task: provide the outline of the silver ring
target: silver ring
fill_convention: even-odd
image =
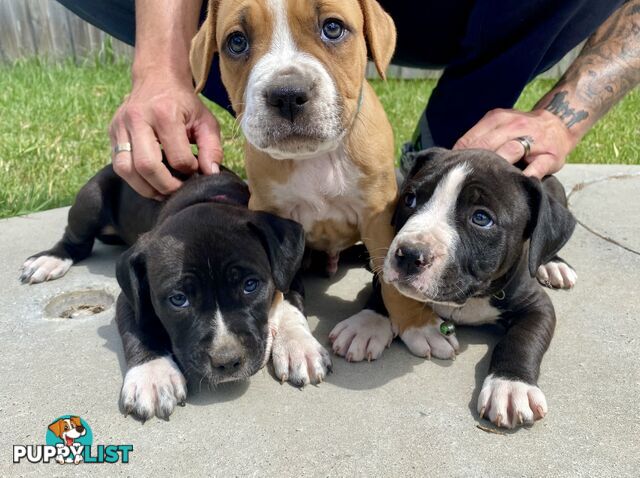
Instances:
[[[127,143],[116,144],[113,148],[113,154],[116,155],[120,153],[121,152],[131,152],[132,148],[131,143],[127,142]]]
[[[524,150],[524,154],[523,154],[522,158],[525,158],[530,154],[532,146],[534,142],[533,138],[530,136],[522,136],[517,138],[516,137],[515,141],[518,141],[522,146]]]

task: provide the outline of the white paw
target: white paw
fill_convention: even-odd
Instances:
[[[69,269],[74,262],[70,259],[65,259],[53,256],[42,255],[44,256],[33,257],[26,260],[22,267],[20,275],[20,282],[25,283],[33,284],[55,279],[64,275]]]
[[[185,401],[187,396],[186,381],[176,363],[167,355],[133,367],[127,371],[121,393],[121,402],[126,414],[131,414],[142,420],[146,420],[156,415],[161,418],[167,418],[173,411],[176,405]]]
[[[273,339],[272,352],[272,360],[275,374],[282,382],[287,381],[297,386],[303,386],[322,382],[331,369],[332,365],[329,354],[325,349],[313,336],[309,330],[305,316],[294,306],[285,301],[282,305],[281,317]]]
[[[357,362],[366,359],[370,361],[379,358],[385,349],[389,347],[393,339],[390,319],[369,309],[364,309],[357,314],[337,324],[329,334],[329,339],[333,345],[333,352],[340,356],[344,356],[348,362]]]
[[[556,289],[569,289],[573,288],[577,281],[577,274],[574,269],[564,262],[551,261],[551,262],[540,266],[537,271],[536,276],[539,282],[544,286]]]
[[[405,330],[400,337],[412,353],[415,355],[428,358],[433,357],[441,359],[454,359],[459,349],[459,344],[454,333],[445,337],[440,331],[440,326],[444,320],[438,319],[435,323],[420,327],[412,327]]]
[[[546,415],[548,410],[545,394],[536,386],[519,381],[514,381],[489,375],[484,382],[478,400],[477,410],[481,418],[487,418],[498,427],[513,428],[519,425],[530,424]]]

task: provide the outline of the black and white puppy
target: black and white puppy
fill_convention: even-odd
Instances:
[[[70,210],[68,225],[62,239],[51,249],[32,256],[24,264],[21,280],[32,283],[59,277],[73,264],[89,256],[95,238],[110,243],[121,241],[132,246],[119,258],[116,273],[122,292],[117,301],[116,320],[122,340],[128,368],[121,393],[123,410],[145,420],[152,416],[166,417],[186,398],[188,382],[196,386],[215,384],[249,377],[265,365],[273,350],[274,367],[289,367],[296,359],[300,368],[307,367],[306,357],[291,357],[285,352],[296,348],[296,337],[288,337],[286,328],[279,320],[283,307],[289,306],[280,293],[288,290],[304,254],[304,232],[297,223],[270,214],[248,210],[249,190],[239,177],[226,169],[218,175],[189,179],[165,204],[140,197],[107,166],[83,187]],[[273,335],[277,333],[278,339],[272,348]]]
[[[550,343],[556,319],[552,302],[535,275],[554,270],[561,264],[567,278],[575,283],[575,272],[556,255],[573,233],[576,222],[567,208],[564,190],[556,178],[548,177],[541,181],[523,176],[521,171],[492,152],[481,150],[451,151],[435,148],[418,155],[415,165],[404,183],[394,218],[396,233],[385,260],[381,279],[392,284],[404,295],[430,304],[440,317],[458,324],[473,325],[500,321],[506,326],[506,333],[494,349],[489,369],[478,399],[477,410],[498,426],[510,427],[540,419],[547,413],[546,398],[537,383],[542,358]],[[433,345],[441,347],[446,343],[453,355],[458,346],[455,338],[441,336],[440,321],[432,327]]]

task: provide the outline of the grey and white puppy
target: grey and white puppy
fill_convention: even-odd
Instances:
[[[499,426],[510,427],[540,419],[547,413],[546,398],[537,385],[541,361],[551,341],[556,320],[553,304],[538,280],[548,282],[550,275],[558,288],[571,288],[576,280],[575,271],[555,255],[569,239],[577,223],[567,208],[564,189],[556,178],[549,176],[542,181],[524,176],[521,171],[492,152],[481,150],[451,151],[435,148],[420,153],[402,188],[394,219],[396,234],[385,259],[382,280],[394,285],[402,294],[430,304],[441,318],[457,324],[472,325],[495,322],[503,323],[507,331],[494,349],[488,375],[484,382],[477,405],[479,413]],[[440,320],[414,336],[427,337],[435,356],[454,356],[459,344],[454,335],[446,336],[440,332]],[[401,336],[410,349],[412,332],[408,330]],[[383,302],[372,300],[379,307]]]
[[[198,387],[247,378],[257,372],[271,357],[276,371],[295,365],[296,369],[308,370],[305,356],[290,357],[289,351],[303,346],[280,324],[283,307],[293,307],[283,300],[282,292],[295,304],[299,294],[289,289],[300,266],[304,250],[304,232],[299,224],[268,213],[248,210],[249,189],[242,179],[225,168],[219,175],[192,177],[165,203],[142,198],[107,166],[97,174],[82,188],[69,212],[68,224],[62,239],[50,249],[31,256],[24,263],[20,280],[28,284],[59,278],[75,263],[89,257],[95,240],[132,246],[119,258],[115,273],[122,290],[117,302],[116,321],[122,341],[127,368],[121,393],[122,410],[144,420],[153,416],[168,417],[177,405],[186,399],[188,383]],[[304,375],[290,375],[288,380],[297,385],[304,385]],[[324,368],[330,369],[331,359],[326,353],[322,358]]]

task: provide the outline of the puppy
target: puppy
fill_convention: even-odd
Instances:
[[[340,252],[362,240],[370,253],[374,268],[379,268],[394,234],[390,223],[397,193],[392,129],[374,91],[364,77],[369,53],[382,77],[392,57],[396,36],[393,21],[375,0],[317,0],[300,2],[295,0],[209,0],[207,18],[192,43],[191,64],[198,92],[204,87],[214,55],[218,55],[221,75],[245,137],[245,164],[252,192],[250,209],[267,211],[299,222],[304,228],[309,248],[328,254],[327,273],[335,273]],[[354,361],[379,357],[393,336],[387,317],[368,311],[345,320],[330,336],[336,353]],[[280,334],[275,338],[285,351],[290,338],[305,339],[310,347],[303,350],[310,367],[302,372],[292,367],[279,369],[282,377],[302,373],[305,382],[318,383],[325,372],[317,367],[321,353],[305,324],[300,280],[296,280],[293,293],[287,300],[292,306],[284,320],[291,324],[288,334]],[[382,292],[392,320],[398,329],[435,322],[435,315],[422,304],[401,295],[394,288],[383,285]]]
[[[119,241],[132,245],[119,259],[115,273],[122,290],[117,302],[116,320],[122,340],[128,368],[121,393],[123,410],[145,420],[153,415],[166,417],[187,397],[186,379],[197,386],[247,378],[265,365],[270,355],[272,335],[282,330],[280,316],[288,311],[281,292],[287,292],[301,261],[304,250],[303,229],[295,222],[248,209],[249,190],[241,179],[226,169],[218,175],[189,179],[165,204],[140,197],[107,166],[83,187],[69,213],[69,222],[62,240],[51,249],[26,260],[21,279],[32,283],[60,277],[70,265],[87,257],[96,238],[111,243]],[[323,371],[331,367],[329,355],[321,355]],[[303,357],[296,355],[294,365],[308,367]],[[283,351],[274,347],[274,358],[281,364]]]
[[[50,424],[48,428],[54,435],[62,440],[65,447],[72,447],[77,439],[87,434],[84,426],[82,425],[80,417],[74,416],[67,419],[62,418],[53,423]],[[76,454],[73,459],[70,454],[67,459],[67,463],[73,463],[78,464],[83,460],[83,456],[80,454]],[[56,455],[56,461],[60,464],[64,464],[65,460],[61,454]]]
[[[564,267],[567,285],[575,283],[575,272],[555,256],[572,235],[576,222],[566,207],[565,191],[555,177],[548,177],[541,181],[523,176],[522,172],[492,152],[480,150],[449,151],[436,148],[421,153],[403,186],[393,220],[396,234],[385,260],[381,279],[405,295],[430,305],[442,319],[426,330],[432,337],[432,350],[439,350],[441,355],[458,349],[458,344],[454,334],[448,335],[447,324],[442,327],[443,319],[457,324],[472,325],[497,322],[504,324],[507,332],[494,349],[487,377],[484,382],[477,404],[478,412],[498,426],[507,427],[531,423],[547,414],[547,402],[537,383],[542,358],[550,343],[556,320],[553,303],[536,279],[536,272],[549,274],[544,264],[552,262],[551,268]],[[383,314],[381,301],[373,299],[371,307]]]

